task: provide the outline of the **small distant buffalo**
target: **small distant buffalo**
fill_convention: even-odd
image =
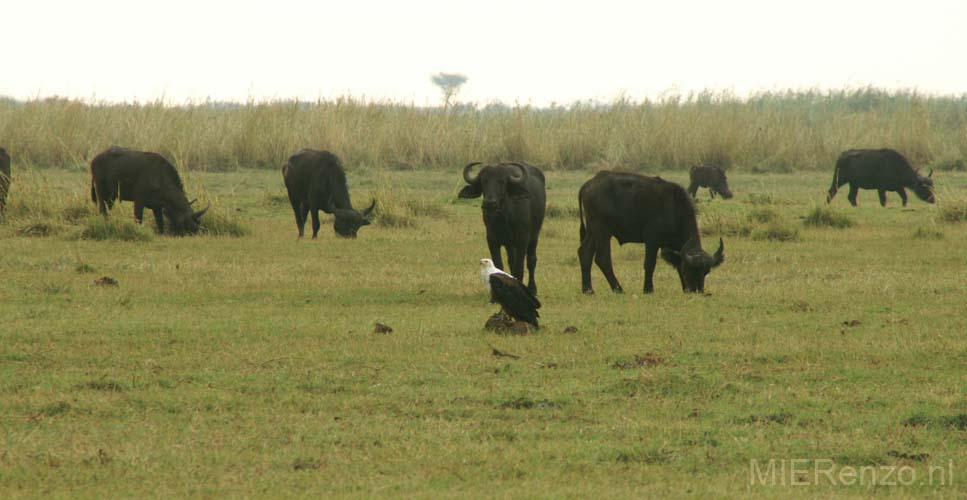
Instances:
[[[106,215],[107,209],[112,208],[115,200],[132,201],[134,205],[134,215],[137,222],[142,223],[144,208],[153,210],[158,232],[165,233],[164,216],[169,219],[172,234],[191,234],[198,231],[201,218],[209,208],[194,212],[184,192],[184,186],[176,169],[168,160],[156,153],[139,151],[118,147],[112,147],[97,155],[91,162],[91,199],[98,204],[100,213]]]
[[[862,149],[844,151],[836,163],[832,184],[827,195],[827,203],[830,203],[840,186],[850,183],[848,199],[853,206],[857,206],[857,195],[860,188],[877,190],[881,206],[886,206],[886,191],[896,191],[902,200],[903,207],[907,205],[907,196],[905,188],[911,188],[918,198],[931,204],[935,203],[934,186],[932,178],[932,168],[926,177],[919,174],[919,169],[914,169],[904,156],[892,149]]]
[[[334,231],[340,237],[356,238],[359,227],[371,224],[369,217],[376,205],[375,198],[367,209],[360,212],[352,208],[346,177],[341,160],[332,152],[309,149],[302,149],[291,156],[282,168],[283,176],[291,206],[294,211],[299,237],[303,237],[307,216],[311,213],[313,234],[311,238],[316,239],[320,226],[318,210],[334,215]]]
[[[626,243],[645,243],[645,269],[644,294],[653,292],[653,277],[659,249],[664,260],[676,268],[684,292],[703,292],[706,274],[724,261],[724,244],[720,238],[720,246],[713,256],[708,254],[702,249],[693,200],[682,186],[656,177],[646,177],[639,174],[602,171],[585,183],[579,191],[580,245],[578,252],[582,276],[582,292],[593,293],[591,282],[591,260],[597,263],[614,292],[623,292],[612,268],[610,241],[613,236],[622,245]]]
[[[695,198],[700,187],[705,187],[709,189],[712,198],[714,199],[716,194],[720,195],[725,199],[731,199],[733,195],[728,185],[726,173],[720,166],[712,164],[702,164],[691,167],[690,172],[690,184],[687,190],[690,195]]]
[[[483,196],[482,215],[486,231],[487,242],[494,266],[504,271],[501,248],[505,246],[511,275],[523,282],[525,255],[528,269],[528,288],[535,296],[537,292],[535,273],[537,262],[536,250],[545,213],[546,203],[545,176],[539,168],[522,162],[514,162],[482,166],[475,177],[470,173],[480,162],[467,164],[463,171],[463,178],[466,184],[457,195],[461,198],[475,198]]]
[[[11,159],[5,148],[0,148],[0,214],[5,213],[7,195],[11,181]]]

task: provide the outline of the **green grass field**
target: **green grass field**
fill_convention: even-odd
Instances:
[[[964,496],[967,491],[967,259],[965,222],[957,222],[967,199],[967,174],[937,173],[938,207],[912,198],[906,210],[891,193],[888,208],[880,208],[874,192],[861,191],[859,208],[849,207],[844,190],[825,211],[829,173],[730,174],[735,200],[723,201],[699,192],[700,225],[709,251],[722,233],[727,261],[708,276],[705,295],[684,295],[672,268],[660,262],[653,295],[641,295],[644,251],[640,245],[613,246],[617,276],[628,293],[613,295],[596,267],[594,297],[580,294],[576,192],[591,171],[548,172],[549,213],[539,246],[538,282],[544,307],[540,332],[522,337],[485,332],[483,323],[494,310],[479,280],[477,260],[488,255],[477,201],[456,201],[460,170],[409,172],[354,168],[348,173],[354,202],[364,206],[373,194],[380,198],[382,217],[353,241],[336,239],[327,217],[318,240],[299,240],[278,170],[187,174],[188,194],[212,201],[219,220],[247,235],[170,238],[130,226],[131,204],[123,204],[110,215],[135,241],[83,239],[99,221],[89,200],[87,170],[16,170],[7,217],[0,225],[0,497],[427,496],[543,497],[893,495]],[[786,471],[760,485],[752,461],[764,470],[770,459]],[[686,172],[662,172],[662,176],[685,184]],[[392,334],[373,333],[376,321],[393,327]],[[118,286],[94,286],[103,275],[117,280]],[[833,467],[832,482],[813,467]],[[811,459],[789,471],[791,459]]]

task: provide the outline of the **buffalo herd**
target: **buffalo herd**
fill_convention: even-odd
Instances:
[[[703,292],[707,274],[724,261],[724,242],[720,239],[714,255],[703,249],[693,200],[702,186],[726,199],[733,197],[724,168],[708,163],[691,167],[688,189],[660,178],[618,171],[600,171],[581,186],[577,196],[581,243],[577,251],[581,272],[582,292],[593,293],[591,281],[592,262],[598,265],[613,292],[623,291],[612,267],[610,242],[645,244],[643,293],[654,291],[653,276],[659,255],[677,271],[683,292]],[[494,267],[504,269],[502,251],[506,251],[510,274],[523,281],[525,261],[528,275],[527,290],[536,295],[537,248],[546,208],[545,176],[541,169],[522,161],[483,165],[476,161],[465,166],[462,173],[465,186],[459,191],[458,198],[482,198],[481,207],[487,243]],[[104,216],[117,200],[132,201],[135,221],[141,224],[145,208],[152,210],[159,234],[165,232],[165,218],[172,234],[196,234],[209,207],[195,212],[176,168],[160,154],[112,147],[95,156],[91,162],[91,198]],[[369,224],[377,203],[375,199],[361,212],[352,206],[345,170],[339,157],[328,151],[303,149],[290,156],[281,170],[301,239],[308,216],[312,221],[312,237],[316,239],[320,226],[318,210],[334,215],[334,231],[340,237],[355,238],[360,228]],[[830,203],[841,185],[850,184],[848,201],[856,207],[858,189],[876,189],[881,205],[886,206],[886,191],[897,192],[905,206],[907,202],[906,188],[926,203],[935,203],[932,171],[924,177],[897,151],[890,149],[858,149],[843,152],[836,163],[826,202]],[[0,214],[4,212],[11,183],[11,159],[6,150],[0,147]]]

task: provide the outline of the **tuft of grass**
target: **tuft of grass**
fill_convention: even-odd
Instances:
[[[777,222],[780,217],[779,213],[775,210],[771,208],[757,208],[750,212],[747,217],[750,222],[761,224],[765,224]]]
[[[139,225],[135,221],[125,217],[104,217],[96,215],[85,219],[81,225],[81,230],[74,235],[74,239],[105,241],[109,240],[126,241],[151,241],[154,236],[153,231],[145,225]]]
[[[954,200],[952,201],[945,202],[943,206],[939,207],[939,211],[938,216],[941,221],[951,223],[958,223],[967,220],[967,200]]]
[[[752,238],[757,241],[762,241],[764,240],[782,242],[790,242],[799,240],[799,230],[780,222],[774,222],[762,227],[755,229],[752,233]]]
[[[804,225],[814,227],[830,227],[840,229],[848,228],[854,226],[855,222],[847,215],[836,211],[830,208],[821,206],[817,206],[804,218]]]
[[[747,217],[743,218],[731,213],[726,213],[718,212],[710,214],[700,214],[700,231],[703,236],[744,237],[748,237],[757,226]]]
[[[47,237],[59,232],[59,228],[57,226],[44,222],[36,222],[34,223],[29,223],[22,226],[17,230],[17,235],[25,237]]]
[[[775,197],[770,193],[749,193],[747,196],[746,203],[753,205],[772,205],[776,203]]]
[[[934,226],[921,226],[915,231],[913,236],[917,239],[932,240],[940,240],[944,238],[944,232]]]
[[[394,176],[382,173],[377,174],[375,196],[377,203],[374,213],[374,219],[377,225],[384,227],[411,228],[416,227],[420,218],[444,218],[448,212],[444,203],[436,201],[432,198],[417,196],[390,177]]]
[[[92,216],[97,215],[96,206],[91,202],[84,203],[77,200],[69,200],[67,204],[61,210],[61,215],[63,220],[71,225],[75,225]]]
[[[276,191],[270,191],[266,190],[262,197],[262,203],[269,207],[289,206],[290,202],[286,190]]]
[[[213,207],[201,217],[199,233],[214,236],[242,237],[251,234],[250,228],[242,222],[238,216],[229,212],[225,209],[218,209]]]
[[[84,274],[93,273],[97,271],[92,265],[85,263],[78,263],[75,267],[75,272],[79,274]]]
[[[545,211],[545,216],[552,219],[561,218],[568,218],[577,219],[579,216],[579,210],[577,205],[570,205],[562,206],[555,203],[547,203]]]

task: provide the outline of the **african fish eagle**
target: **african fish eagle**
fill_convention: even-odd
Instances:
[[[537,310],[541,307],[541,303],[521,281],[495,267],[491,259],[480,259],[480,271],[482,280],[486,284],[491,295],[491,302],[500,304],[504,312],[516,320],[528,323],[538,328],[538,322],[539,314]]]

